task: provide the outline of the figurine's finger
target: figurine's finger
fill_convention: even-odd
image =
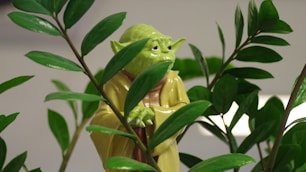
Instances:
[[[145,121],[145,124],[148,125],[153,125],[153,121],[149,119]]]

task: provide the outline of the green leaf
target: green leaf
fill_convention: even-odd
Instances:
[[[54,0],[54,10],[57,15],[62,9],[65,4],[66,4],[67,0]]]
[[[20,12],[12,12],[8,14],[8,17],[16,24],[21,27],[34,32],[42,33],[54,36],[60,36],[61,34],[61,33],[58,29],[58,28],[48,21],[44,19],[37,16],[32,15]]]
[[[14,78],[13,78],[4,82],[0,84],[0,94],[6,91],[7,90],[8,90],[25,82],[34,77],[35,76],[19,76]]]
[[[137,76],[130,87],[125,100],[124,109],[124,116],[128,116],[131,110],[146,96],[148,92],[154,88],[157,84],[164,76],[168,70],[170,65],[173,63],[169,62],[162,62],[153,65]]]
[[[69,144],[70,140],[68,127],[66,121],[62,115],[50,109],[48,109],[48,120],[49,126],[53,134],[61,148],[62,154],[66,150]]]
[[[0,172],[5,162],[7,150],[6,144],[4,140],[0,137],[0,151],[1,149],[0,154]]]
[[[134,140],[136,140],[136,137],[133,135],[126,132],[124,132],[117,130],[109,128],[108,128],[101,126],[93,125],[91,125],[87,127],[86,126],[86,130],[90,132],[95,132],[104,133],[116,135],[122,136],[130,138]]]
[[[268,20],[279,20],[279,16],[276,8],[271,0],[266,0],[262,2],[259,9],[259,24],[262,25],[263,23],[264,22]]]
[[[300,146],[296,144],[283,144],[282,146],[281,144],[278,150],[277,155],[275,162],[274,169],[277,169],[284,166],[285,164],[289,164],[296,158],[299,153],[300,152],[302,151]]]
[[[258,97],[258,92],[257,90],[252,92],[248,95],[247,96],[242,103],[240,103],[239,107],[235,113],[235,114],[231,121],[229,128],[231,131],[234,128],[237,123],[241,118],[244,113],[246,113],[250,106],[254,104],[253,103],[256,99],[257,95]]]
[[[221,42],[222,48],[222,61],[224,61],[225,55],[225,41],[223,32],[221,28],[217,22],[217,24],[218,34]]]
[[[23,166],[27,156],[27,152],[25,152],[17,156],[13,159],[5,166],[1,172],[19,172],[22,166]]]
[[[109,16],[105,18],[96,25],[85,37],[82,43],[81,48],[82,56],[84,56],[86,55],[99,44],[102,42],[115,31],[120,27],[122,23],[126,16],[126,12],[121,12]]]
[[[242,95],[243,94],[250,93],[256,90],[260,90],[260,88],[256,85],[249,82],[243,79],[238,79],[238,94]]]
[[[199,171],[211,172],[224,171],[230,169],[238,168],[247,164],[255,162],[255,160],[251,157],[243,154],[239,154],[235,153],[234,154],[230,154],[222,155],[216,157],[210,158],[199,163],[188,171],[191,172],[201,172]]]
[[[225,114],[230,108],[233,102],[237,92],[238,84],[237,80],[232,76],[230,75],[224,75],[216,84],[212,93],[212,101],[213,105],[218,112],[221,113]]]
[[[251,0],[249,1],[248,10],[248,36],[255,35],[257,33],[258,29],[258,12],[257,7],[255,1],[256,0]]]
[[[240,45],[243,33],[244,24],[244,20],[243,15],[239,6],[237,5],[235,13],[235,25],[236,41],[236,48]]]
[[[306,117],[304,117],[296,119],[286,126],[286,129],[290,128],[292,125],[303,122],[306,122]]]
[[[287,46],[290,44],[287,41],[281,38],[273,36],[266,35],[264,36],[259,36],[255,37],[250,41],[253,43],[263,44],[272,45],[283,46]]]
[[[143,163],[140,162],[126,157],[111,157],[106,161],[106,165],[108,169],[113,170],[119,170],[136,171],[158,171],[155,169],[151,166],[147,164]]]
[[[260,28],[260,31],[264,33],[272,33],[287,34],[293,32],[292,27],[291,29],[290,25],[285,22],[281,20],[267,20],[269,21],[265,21]]]
[[[65,58],[51,53],[39,51],[31,51],[24,56],[26,56],[30,59],[37,63],[51,68],[63,70],[72,71],[82,72],[84,71],[83,68],[74,62],[70,60]]]
[[[81,0],[70,0],[67,5],[66,9],[64,13],[64,17],[63,22],[64,20],[65,28],[67,29],[71,28],[75,23],[79,21],[81,17],[85,14],[92,5],[94,2],[94,0],[85,0],[87,1]]]
[[[96,101],[101,101],[105,100],[100,96],[91,94],[82,93],[72,92],[65,91],[61,92],[56,92],[48,94],[45,98],[45,101],[56,100],[76,101],[78,100],[83,101],[89,101],[87,102]]]
[[[294,102],[293,107],[296,107],[306,102],[306,77],[305,79],[304,77],[303,82],[301,85],[297,94],[297,96]]]
[[[209,89],[205,87],[201,86],[195,86],[191,88],[187,91],[187,94],[191,102],[199,100],[210,100],[210,94],[211,94]]]
[[[205,59],[202,54],[202,53],[195,45],[189,44],[190,47],[195,58],[197,62],[200,66],[201,72],[202,70],[203,76],[207,77],[206,78],[206,81],[208,85],[209,83],[209,72],[207,64]]]
[[[82,102],[82,107],[83,119],[88,118],[90,118],[95,112],[99,106],[100,102]],[[84,92],[84,93],[98,95],[100,95],[100,93],[91,81],[87,84],[85,91]],[[100,83],[104,70],[99,70],[94,76],[98,83]]]
[[[199,123],[202,127],[206,129],[222,141],[226,143],[227,143],[227,140],[224,134],[224,133],[218,126],[210,124],[204,121],[197,121],[197,123]]]
[[[241,50],[238,54],[237,53],[236,59],[240,61],[252,62],[271,63],[280,61],[282,58],[278,53],[271,49],[265,47],[257,46],[252,46]]]
[[[155,149],[154,148],[165,140],[173,135],[185,126],[193,122],[194,120],[205,112],[211,104],[210,102],[206,101],[196,101],[184,106],[175,112],[165,121],[164,121],[154,134],[151,139],[148,148],[151,150]]]
[[[43,14],[47,15],[52,16],[52,12],[47,9],[40,1],[36,0],[12,0],[12,4],[18,9],[23,11],[36,13]]]
[[[29,172],[42,172],[40,168],[35,168],[37,169],[30,170]]]
[[[179,154],[180,160],[183,164],[184,164],[189,168],[191,168],[202,161],[201,159],[193,155],[192,155],[185,153],[180,152]]]
[[[101,83],[103,85],[110,79],[126,66],[133,58],[137,56],[139,52],[143,49],[149,39],[144,39],[132,43],[128,45],[115,54],[106,66],[104,72],[102,76]]]
[[[251,67],[243,67],[239,68],[233,68],[226,71],[224,73],[232,75],[238,78],[253,79],[264,79],[273,78],[272,74],[262,69]]]
[[[20,112],[17,112],[6,116],[4,115],[0,115],[0,133],[9,125],[14,121],[19,113]]]

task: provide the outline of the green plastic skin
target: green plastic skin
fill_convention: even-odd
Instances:
[[[115,54],[126,46],[133,42],[146,38],[150,38],[143,50],[120,72],[105,84],[103,88],[109,98],[122,114],[124,109],[125,99],[128,91],[135,77],[150,66],[159,62],[168,61],[174,63],[175,59],[175,53],[186,39],[180,39],[176,41],[172,41],[170,37],[162,34],[150,25],[138,24],[127,29],[123,34],[119,41],[111,41],[111,46]],[[145,98],[130,112],[127,120],[144,143],[148,144],[152,136],[162,123],[177,110],[183,106],[190,103],[182,81],[178,75],[178,71],[172,71],[170,67],[168,72],[159,84],[149,92]],[[114,156],[123,156],[133,158],[139,161],[146,162],[142,160],[141,150],[137,150],[134,142],[130,139],[120,136],[102,133],[92,133],[91,137],[95,145],[103,165],[107,172],[122,172],[125,170],[111,170],[107,168],[107,159]],[[154,148],[152,152],[152,157],[156,158],[159,168],[164,172],[180,172],[180,164],[176,141],[176,137],[183,131],[180,131]],[[126,132],[126,131],[109,106],[104,102],[102,102],[91,122],[92,125],[98,125]]]

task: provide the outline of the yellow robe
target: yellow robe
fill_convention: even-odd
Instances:
[[[174,112],[181,107],[189,103],[183,83],[179,76],[177,71],[170,71],[166,75],[166,81],[160,93],[160,106],[152,105],[150,106],[155,113],[154,125],[146,128],[148,143],[150,140],[150,135]],[[91,137],[95,145],[104,167],[106,169],[106,161],[109,157],[120,156],[132,157],[135,144],[132,140],[125,137],[108,134],[98,133],[92,133]],[[156,147],[153,151],[153,156],[158,156],[157,164],[163,172],[180,172],[180,164],[177,147],[176,138],[179,133],[166,140]],[[123,112],[124,105],[126,96],[131,84],[130,78],[120,72],[105,84],[104,90],[109,98],[120,111]],[[94,117],[91,122],[92,125],[99,125],[117,130],[126,131],[109,106],[102,102]],[[141,101],[138,105],[144,105]],[[107,170],[109,172],[116,172],[111,170]]]

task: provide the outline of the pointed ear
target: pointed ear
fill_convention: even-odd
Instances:
[[[182,38],[178,40],[173,43],[172,47],[175,53],[177,50],[178,50],[185,41],[187,39],[184,38]]]
[[[113,40],[112,42],[111,40],[111,47],[114,53],[116,54],[117,53],[123,48],[129,44],[130,43],[121,43],[117,41]]]

